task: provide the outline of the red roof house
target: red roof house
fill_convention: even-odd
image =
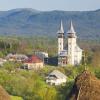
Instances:
[[[28,57],[30,58],[25,61],[27,63],[41,63],[43,61],[41,59],[34,55],[30,57]]]
[[[34,55],[30,57],[26,60],[25,60],[24,64],[25,68],[30,69],[38,69],[43,68],[43,61],[39,58],[36,56]]]

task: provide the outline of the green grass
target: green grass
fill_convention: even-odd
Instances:
[[[15,96],[11,96],[11,100],[23,100],[21,97]]]

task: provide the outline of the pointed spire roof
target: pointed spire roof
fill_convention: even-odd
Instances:
[[[62,20],[61,21],[60,28],[58,32],[59,33],[64,33],[64,30]]]
[[[75,34],[76,33],[73,26],[72,20],[71,19],[70,26],[70,30],[66,33],[71,33]]]

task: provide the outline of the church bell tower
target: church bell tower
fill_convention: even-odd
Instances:
[[[63,47],[64,44],[64,31],[62,21],[61,22],[61,23],[59,31],[57,32],[58,34],[58,56],[62,50],[63,52],[64,46]]]
[[[74,29],[72,21],[71,20],[70,26],[70,30],[67,32],[68,36],[67,41],[68,39],[68,62],[70,65],[74,65],[74,61],[75,57],[74,59],[75,55],[75,48],[77,44],[76,45],[76,40],[77,36],[76,38],[76,33]]]

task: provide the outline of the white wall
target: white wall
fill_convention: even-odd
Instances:
[[[72,65],[74,65],[74,60],[75,50],[76,42],[76,38],[68,38],[68,63]]]
[[[63,49],[63,38],[58,38],[58,54],[60,54],[60,53]]]
[[[43,68],[44,66],[43,62],[39,62],[41,63],[25,63],[24,65],[28,67],[28,69],[33,69],[37,70]]]
[[[53,85],[54,84],[55,85],[59,85],[63,83],[66,83],[67,79],[66,81],[66,78],[59,78],[61,79],[52,80],[48,80],[47,78],[46,83],[50,83],[48,84]]]
[[[80,63],[82,59],[82,49],[81,51],[80,47],[78,51],[76,51],[77,42],[76,44],[76,38],[68,38],[68,63],[71,65],[76,65],[80,64]]]

